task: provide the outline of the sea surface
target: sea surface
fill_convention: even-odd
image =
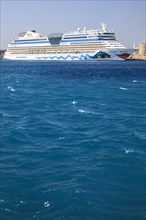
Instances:
[[[0,96],[1,100],[0,111],[1,138],[0,161],[0,220],[6,220],[130,220],[146,220],[146,102],[146,62],[140,61],[92,61],[58,62],[10,61],[0,60],[1,74],[1,91]]]

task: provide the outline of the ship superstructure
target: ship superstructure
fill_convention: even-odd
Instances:
[[[94,45],[101,47],[109,48],[109,45],[111,48],[115,48],[117,47],[122,48],[126,48],[116,40],[115,33],[112,31],[107,31],[107,29],[106,25],[102,23],[102,27],[101,30],[94,29],[88,30],[87,31],[85,26],[84,29],[80,30],[82,29],[78,28],[77,31],[68,33],[63,35],[61,42],[61,44],[68,45],[79,45],[84,43],[85,44],[89,44],[94,43]]]
[[[18,37],[14,39],[11,43],[11,44],[8,45],[8,48],[15,47],[27,47],[38,46],[36,47],[41,46],[46,46],[50,45],[50,43],[47,37],[44,37],[40,34],[34,30],[30,30],[32,31],[25,32],[21,32],[18,36]]]
[[[40,60],[90,60],[94,59],[103,60],[103,59],[112,60],[110,59],[118,60],[127,58],[135,50],[131,49],[127,49],[126,47],[116,40],[115,32],[108,30],[106,25],[102,23],[101,29],[92,29],[88,30],[85,28],[81,29],[79,28],[73,32],[69,32],[64,34],[59,38],[57,33],[57,40],[55,40],[55,35],[51,35],[44,37],[34,30],[26,32],[20,33],[18,37],[13,40],[8,46],[7,50],[4,56],[5,59]]]

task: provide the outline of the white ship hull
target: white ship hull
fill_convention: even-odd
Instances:
[[[132,49],[124,49],[123,51],[107,50],[97,51],[93,53],[81,53],[77,54],[73,53],[62,53],[43,54],[12,54],[8,52],[7,51],[4,55],[4,59],[15,60],[46,60],[50,61],[55,60],[61,61],[74,60],[111,60],[122,60],[126,59],[126,56],[130,55],[130,54],[135,51]]]

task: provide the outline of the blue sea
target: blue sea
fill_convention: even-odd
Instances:
[[[0,220],[7,220],[130,220],[146,220],[146,102],[146,61],[77,61],[73,62],[69,61],[64,62],[12,61],[1,60],[1,104],[0,115],[1,123],[0,176]]]

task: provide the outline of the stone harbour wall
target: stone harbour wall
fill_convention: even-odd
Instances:
[[[128,59],[141,60],[146,60],[146,43],[140,43],[139,46],[138,50],[129,56]]]

